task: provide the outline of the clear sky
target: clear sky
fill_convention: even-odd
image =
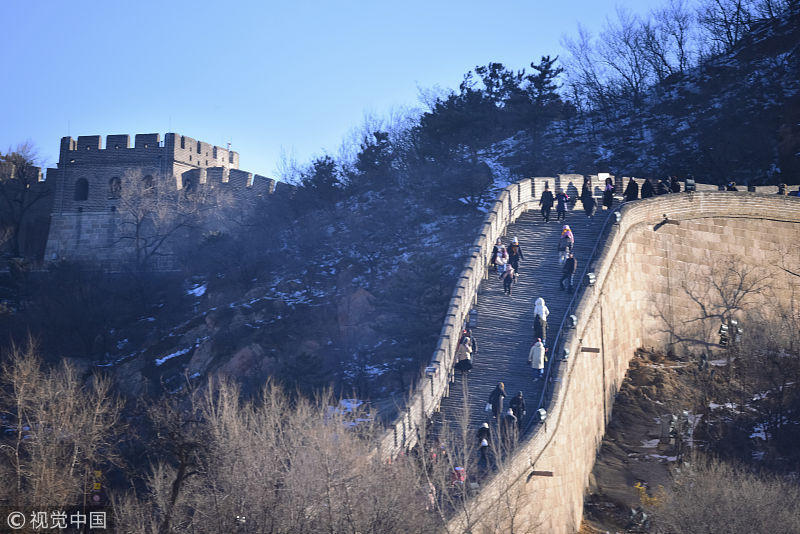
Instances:
[[[240,154],[241,169],[276,177],[282,152],[303,163],[327,151],[336,154],[343,139],[363,122],[365,114],[382,117],[397,109],[420,107],[419,88],[456,88],[467,70],[494,60],[519,70],[546,54],[561,55],[560,36],[574,33],[579,22],[595,32],[618,5],[643,14],[664,0],[601,0],[399,1],[220,1],[134,0],[126,1],[0,0],[0,59],[0,150],[30,139],[48,165],[55,166],[61,136],[176,132],[222,146],[229,141]]]

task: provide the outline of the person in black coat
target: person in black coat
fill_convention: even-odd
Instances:
[[[611,209],[613,205],[613,197],[615,190],[615,188],[611,179],[612,178],[606,178],[605,183],[603,194],[603,206],[607,209]]]
[[[556,207],[557,213],[557,221],[565,220],[567,204],[569,197],[563,190],[559,189],[558,193],[557,193],[555,198],[557,203]]]
[[[574,290],[574,275],[577,269],[577,261],[573,254],[574,253],[569,253],[568,257],[565,261],[562,271],[562,276],[560,282],[560,286],[562,290]],[[564,282],[568,282],[568,288],[566,283]],[[542,336],[534,336],[538,338]]]
[[[681,186],[677,176],[673,176],[671,182],[671,189],[672,193],[680,193],[681,191]]]
[[[596,211],[596,201],[590,193],[582,197],[582,202],[585,213],[588,218],[592,218]]]
[[[514,237],[511,244],[508,246],[507,250],[509,257],[509,263],[513,268],[516,277],[519,273],[519,265],[520,259],[524,259],[524,255],[519,244],[519,241],[517,237]]]
[[[628,202],[638,199],[639,191],[639,187],[636,181],[631,177],[627,186],[624,192],[625,201]]]
[[[655,192],[652,184],[648,178],[645,178],[641,190],[641,198],[644,199],[653,197]]]
[[[726,191],[738,191],[738,187],[737,189],[736,184],[734,181],[729,181],[726,187]]]
[[[544,222],[549,222],[550,214],[552,208],[554,204],[554,198],[553,194],[549,189],[549,182],[545,182],[545,189],[542,193],[539,203]]]
[[[524,400],[522,391],[519,391],[517,395],[510,400],[510,407],[520,427],[522,426],[522,421],[526,411],[525,401]]]
[[[493,416],[496,418],[500,417],[502,414],[503,401],[506,396],[503,382],[499,382],[498,384],[490,394],[488,400],[489,403],[491,404]]]

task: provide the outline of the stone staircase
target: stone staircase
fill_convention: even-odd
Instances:
[[[520,277],[513,287],[511,297],[504,295],[501,281],[493,274],[481,283],[478,296],[477,313],[473,334],[478,344],[477,353],[473,355],[473,370],[464,378],[457,371],[448,396],[442,399],[440,412],[433,422],[439,427],[444,421],[452,428],[460,427],[464,420],[464,410],[468,410],[468,426],[470,434],[486,421],[493,427],[491,413],[484,411],[488,396],[498,382],[504,382],[507,396],[504,402],[504,410],[508,409],[510,400],[521,390],[525,400],[527,413],[523,421],[523,428],[527,427],[531,417],[535,416],[545,383],[544,379],[535,379],[536,372],[527,364],[527,357],[533,341],[533,312],[535,299],[543,296],[550,311],[547,336],[548,358],[552,358],[552,345],[572,297],[572,292],[560,290],[561,266],[558,262],[557,244],[563,222],[555,222],[555,209],[549,223],[544,223],[538,210],[531,210],[522,214],[515,223],[509,226],[503,241],[507,245],[514,236],[518,237],[525,259],[520,262]],[[610,212],[601,210],[590,220],[580,208],[567,212],[566,224],[570,225],[575,237],[575,256],[578,261],[578,269],[575,278],[576,285],[582,284],[580,277]]]

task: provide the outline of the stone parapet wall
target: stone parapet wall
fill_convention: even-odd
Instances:
[[[682,288],[683,281],[709,270],[726,257],[736,257],[738,265],[751,267],[778,266],[783,257],[798,260],[796,239],[800,232],[800,199],[760,193],[702,192],[665,195],[622,205],[620,224],[612,226],[602,247],[588,268],[596,274],[596,285],[586,288],[573,313],[578,317],[577,327],[563,332],[554,354],[562,354],[564,346],[570,349],[566,361],[551,360],[555,379],[547,407],[546,421],[521,443],[502,471],[487,482],[472,504],[472,531],[498,530],[498,512],[509,493],[521,492],[528,496],[525,507],[517,511],[513,522],[547,533],[577,532],[582,518],[584,491],[618,391],[634,351],[641,346],[664,347],[670,338],[658,313],[667,310],[677,325],[697,314]],[[796,308],[800,281],[777,268],[772,271],[774,292],[762,298]],[[531,476],[532,471],[553,471],[554,477]],[[599,353],[581,352],[582,347],[601,349]],[[664,215],[680,224],[662,224]],[[452,531],[463,531],[466,525],[454,524]]]

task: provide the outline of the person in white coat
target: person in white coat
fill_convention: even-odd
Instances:
[[[541,338],[542,340],[546,340],[547,325],[547,319],[550,313],[545,303],[544,299],[540,297],[535,301],[534,314],[534,326],[533,324],[534,333],[533,338]]]
[[[538,376],[541,377],[544,375],[544,366],[546,359],[546,349],[541,339],[537,338],[537,340],[530,349],[528,360],[531,366],[534,370],[538,370],[539,374]]]

